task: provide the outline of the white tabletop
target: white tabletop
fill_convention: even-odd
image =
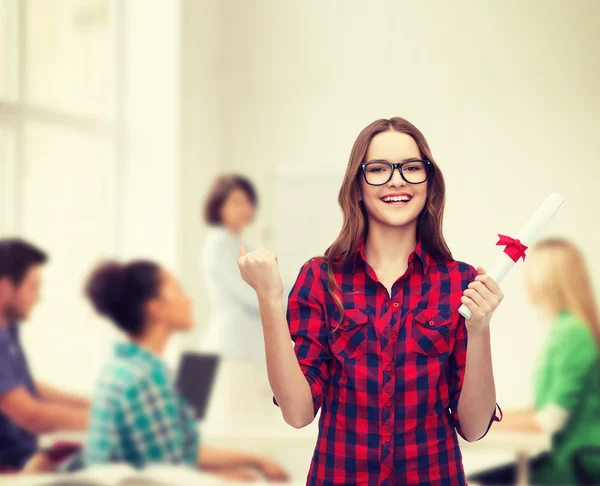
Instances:
[[[531,457],[547,451],[551,449],[552,441],[551,434],[512,431],[508,430],[496,430],[492,427],[486,436],[482,439],[476,442],[467,442],[461,439],[460,442],[461,450],[465,451],[469,450],[488,451],[507,451],[516,454],[525,454]]]
[[[225,424],[200,422],[199,427],[200,433],[203,440],[234,441],[241,439],[245,441],[266,442],[295,442],[316,444],[318,429],[318,424],[316,418],[313,423],[301,429],[297,429],[287,424],[282,419],[276,418],[267,420],[258,419],[249,423],[241,423],[229,422]],[[49,434],[45,434],[40,437],[40,447],[47,447],[57,441],[64,441],[83,442],[85,438],[85,432],[58,432]]]
[[[318,430],[318,419],[309,425],[300,429],[296,429],[288,424],[280,417],[270,417],[266,419],[257,419],[250,422],[240,423],[231,422],[224,424],[205,422],[200,422],[200,431],[204,438],[229,438],[233,439],[241,437],[245,439],[250,439],[264,441],[309,441],[316,445]]]

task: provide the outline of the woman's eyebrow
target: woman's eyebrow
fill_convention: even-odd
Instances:
[[[400,163],[415,161],[419,161],[422,160],[421,158],[417,157],[409,157],[411,158],[404,159],[399,162]],[[374,159],[364,162],[367,163],[375,162],[379,162],[394,163],[385,159]]]

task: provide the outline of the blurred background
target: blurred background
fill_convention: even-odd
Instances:
[[[424,133],[448,183],[444,233],[456,259],[486,267],[498,256],[497,233],[514,234],[550,192],[561,192],[568,200],[543,234],[567,236],[581,245],[594,276],[600,274],[600,231],[595,225],[600,174],[598,132],[600,125],[600,2],[595,0],[463,1],[455,2],[363,1],[285,2],[277,0],[0,0],[0,235],[20,235],[48,251],[51,259],[44,273],[43,300],[22,332],[34,374],[42,380],[88,394],[114,340],[120,338],[110,325],[96,317],[82,295],[82,282],[94,263],[106,257],[155,259],[174,271],[194,300],[195,331],[174,341],[168,355],[174,364],[181,352],[198,348],[211,311],[198,260],[207,229],[202,216],[202,203],[213,180],[223,172],[244,174],[255,184],[259,197],[258,216],[243,238],[255,246],[277,250],[284,282],[292,284],[302,263],[325,250],[341,229],[337,196],[352,144],[361,129],[376,118],[405,117]],[[526,302],[520,264],[503,283],[506,299],[493,319],[493,351],[498,400],[505,409],[531,405],[534,361],[548,326]],[[277,411],[260,392],[254,409],[277,418]],[[253,407],[251,395],[239,407]]]

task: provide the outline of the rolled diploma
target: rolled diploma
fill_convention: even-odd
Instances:
[[[549,196],[525,224],[515,238],[521,241],[524,245],[529,247],[534,243],[542,229],[552,218],[564,202],[565,198],[558,193],[554,193]],[[503,251],[502,254],[486,274],[491,276],[499,285],[516,263]],[[472,317],[471,312],[464,303],[459,309],[459,313],[468,320]]]

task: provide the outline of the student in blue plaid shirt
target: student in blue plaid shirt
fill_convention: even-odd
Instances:
[[[283,469],[269,459],[242,453],[237,453],[200,446],[196,422],[189,407],[175,390],[172,376],[160,356],[173,332],[189,330],[192,325],[190,301],[172,275],[151,261],[135,261],[128,264],[104,263],[91,274],[86,286],[86,294],[98,312],[112,321],[130,337],[130,343],[116,345],[114,357],[102,372],[93,397],[89,431],[83,454],[83,462],[88,465],[116,462],[125,462],[140,468],[151,463],[181,464],[200,468],[231,479],[251,480],[257,477],[251,469],[271,480],[284,480],[288,477]]]

